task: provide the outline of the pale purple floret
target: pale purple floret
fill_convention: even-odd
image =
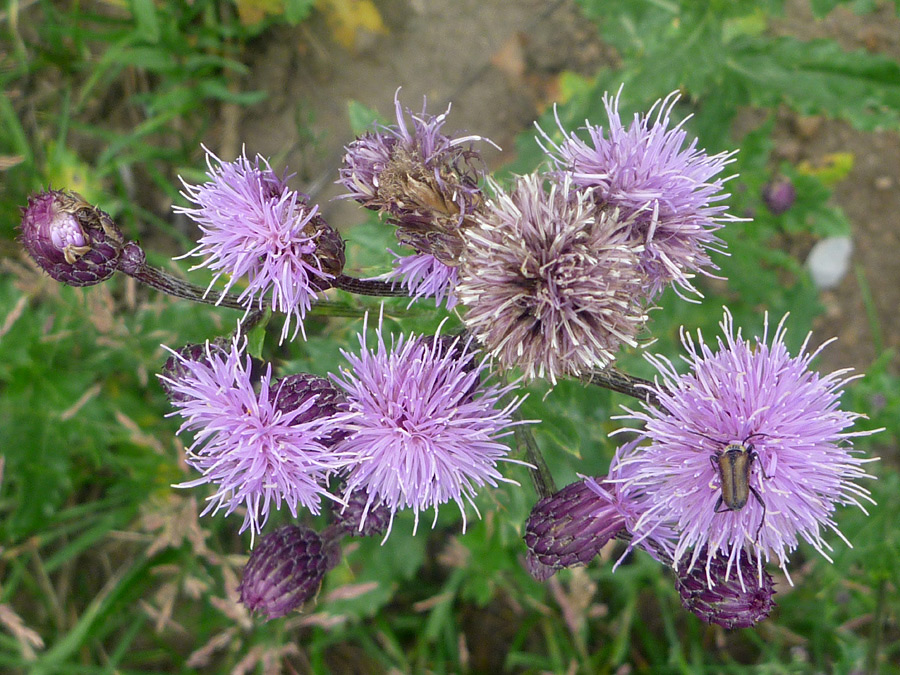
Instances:
[[[687,135],[683,121],[670,128],[670,115],[679,98],[677,91],[657,102],[645,116],[635,115],[632,123],[626,130],[619,116],[619,95],[603,97],[610,128],[588,124],[589,143],[559,127],[566,139],[558,145],[544,135],[558,170],[570,174],[576,187],[591,189],[598,207],[620,209],[622,218],[629,222],[630,238],[643,247],[641,262],[651,281],[651,300],[671,283],[696,293],[689,280],[697,271],[706,274],[717,268],[710,259],[708,251],[722,252],[724,244],[714,233],[726,223],[738,219],[726,213],[727,206],[720,203],[730,195],[722,191],[724,182],[730,179],[717,177],[734,158],[734,152],[711,155],[696,148],[696,138],[685,147]]]
[[[652,525],[639,527],[646,512],[654,505],[652,490],[634,482],[637,466],[629,460],[644,450],[639,445],[640,439],[635,439],[618,448],[611,463],[609,473],[601,482],[592,477],[585,477],[585,485],[597,495],[593,517],[619,522],[628,539],[628,546],[614,568],[635,548],[643,549],[660,562],[671,565],[677,539],[674,519],[656,518]]]
[[[333,380],[346,391],[351,411],[345,423],[352,433],[336,449],[357,459],[346,475],[345,495],[364,488],[369,494],[366,509],[381,502],[391,513],[391,523],[396,512],[408,508],[414,510],[417,528],[419,513],[434,506],[436,519],[439,506],[453,500],[459,505],[465,526],[465,501],[472,503],[478,487],[512,481],[501,476],[496,463],[508,460],[509,448],[498,440],[512,433],[513,414],[522,401],[515,397],[501,407],[495,407],[515,386],[486,385],[480,380],[487,371],[486,361],[476,362],[477,354],[468,342],[435,340],[409,334],[385,344],[381,325],[376,332],[376,346],[371,350],[366,343],[364,324],[359,355],[343,352],[351,366]]]
[[[247,509],[240,532],[249,528],[254,537],[267,521],[272,506],[279,510],[283,501],[296,519],[298,505],[319,514],[321,497],[331,498],[326,489],[328,477],[349,463],[347,456],[328,447],[326,443],[340,428],[335,417],[325,415],[309,419],[308,411],[316,405],[316,397],[309,398],[290,411],[277,404],[278,391],[271,391],[271,364],[260,379],[259,393],[255,392],[251,376],[251,359],[243,353],[247,341],[235,339],[229,351],[220,352],[207,346],[203,360],[187,360],[175,351],[169,350],[179,362],[180,375],[176,380],[160,376],[174,394],[173,405],[178,409],[169,415],[179,415],[185,419],[177,433],[194,432],[194,440],[187,450],[187,463],[201,473],[202,477],[176,485],[185,488],[211,483],[216,489],[202,514],[224,510],[226,516],[242,506]]]
[[[422,253],[406,256],[394,255],[394,269],[378,278],[387,281],[397,281],[407,290],[412,299],[410,304],[421,298],[433,298],[437,307],[443,302],[447,309],[452,309],[457,303],[455,288],[458,281],[458,268],[446,265],[430,254]]]
[[[466,251],[456,292],[466,311],[464,318],[467,327],[502,368],[519,367],[527,379],[546,378],[554,384],[561,375],[582,376],[613,361],[622,343],[636,347],[636,335],[647,319],[642,302],[646,280],[640,269],[635,249],[626,241],[626,234],[616,213],[593,208],[589,192],[573,191],[568,175],[558,183],[539,173],[520,177],[509,192],[495,185],[495,195],[473,227],[465,231]]]
[[[787,573],[788,556],[802,538],[828,559],[824,530],[832,530],[846,542],[832,518],[837,504],[854,504],[865,511],[860,501],[872,501],[867,490],[854,481],[871,477],[862,469],[867,460],[851,447],[852,437],[869,435],[874,431],[844,431],[863,415],[839,410],[841,389],[849,380],[844,369],[821,377],[809,364],[821,349],[809,353],[806,338],[797,356],[791,357],[784,343],[785,318],[778,324],[770,343],[767,318],[763,337],[748,341],[735,328],[727,309],[721,325],[724,334],[715,353],[698,332],[697,343],[682,330],[689,372],[682,375],[665,357],[648,357],[660,373],[653,390],[662,404],[623,416],[643,423],[638,439],[649,442],[620,462],[630,477],[624,484],[645,491],[649,498],[647,510],[633,529],[637,535],[651,531],[661,522],[674,522],[678,533],[673,558],[681,568],[690,570],[698,561],[706,566],[708,579],[711,562],[720,555],[740,579],[742,554],[753,560],[761,576],[763,563],[773,560]],[[729,443],[743,444],[755,454],[749,463],[749,491],[746,505],[733,511],[723,507],[719,501],[723,494],[720,471],[713,461]]]
[[[244,154],[232,162],[224,162],[207,150],[208,182],[201,185],[184,184],[183,196],[197,208],[175,207],[175,211],[186,214],[199,225],[202,233],[198,245],[186,255],[206,258],[192,269],[207,267],[215,273],[209,289],[223,276],[228,277],[224,290],[228,290],[241,278],[247,278],[247,285],[239,296],[249,309],[254,305],[261,308],[268,302],[274,310],[288,315],[280,337],[283,341],[292,331],[291,340],[303,329],[303,319],[318,295],[340,271],[343,264],[342,242],[334,240],[318,213],[318,206],[307,204],[305,196],[288,188],[285,177],[279,177],[259,154],[252,162]]]

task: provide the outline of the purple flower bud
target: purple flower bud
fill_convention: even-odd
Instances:
[[[90,286],[106,280],[114,274],[125,240],[120,230],[105,212],[89,204],[78,193],[51,190],[32,195],[23,211],[20,240],[25,249],[38,265],[54,279],[71,286]]]
[[[361,489],[353,492],[346,498],[346,506],[333,505],[334,515],[334,523],[339,533],[354,536],[364,537],[380,535],[386,531],[391,522],[392,515],[390,510],[382,501],[370,498],[369,493],[365,490]]]
[[[263,537],[251,554],[238,589],[241,602],[252,611],[264,614],[269,620],[281,617],[300,607],[317,593],[325,573],[336,565],[339,555],[337,540],[324,541],[317,532],[309,528],[295,525],[285,525]]]
[[[610,540],[625,529],[626,521],[614,501],[604,502],[585,481],[581,480],[565,487],[555,494],[540,500],[534,507],[526,524],[524,539],[529,550],[526,567],[540,581],[550,577],[556,570],[590,562]],[[600,480],[600,487],[607,485]]]
[[[763,569],[760,576],[753,561],[746,556],[739,556],[739,564],[730,564],[726,556],[718,555],[709,559],[704,553],[703,557],[707,557],[706,565],[696,564],[690,569],[680,573],[675,582],[684,607],[705,621],[730,629],[750,627],[768,617],[774,606],[774,585],[771,575]]]
[[[762,191],[762,197],[763,201],[771,213],[775,215],[779,215],[787,211],[794,203],[796,199],[796,190],[792,182],[787,178],[782,177],[774,180],[763,186]]]
[[[302,407],[309,400],[316,397],[313,405],[302,411],[294,418],[294,424],[307,424],[319,418],[330,417],[339,413],[346,412],[349,408],[345,394],[329,380],[309,373],[299,373],[282,378],[271,383],[270,390],[274,408],[283,413],[288,413]],[[349,432],[337,428],[319,440],[327,449],[348,436]]]

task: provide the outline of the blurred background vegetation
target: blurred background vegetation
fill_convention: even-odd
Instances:
[[[845,407],[868,414],[859,427],[887,429],[857,445],[877,456],[871,514],[843,508],[836,520],[855,548],[834,539],[833,565],[804,545],[792,557],[793,588],[777,575],[778,609],[758,628],[730,633],[709,627],[682,610],[670,576],[646,556],[636,555],[611,572],[621,546],[613,546],[591,565],[538,584],[523,571],[521,529],[536,498],[527,473],[513,466],[507,474],[522,484],[481,494],[481,514],[462,535],[459,515],[445,508],[436,527],[412,537],[412,518],[400,517],[388,541],[346,541],[344,562],[327,577],[315,607],[266,625],[237,605],[235,589],[250,541],[237,535],[238,519],[197,518],[205,494],[170,488],[188,476],[176,424],[154,376],[165,359],[160,343],[176,346],[230,332],[240,314],[169,300],[121,278],[85,290],[59,286],[40,273],[18,250],[15,227],[30,192],[48,187],[76,190],[111,214],[130,237],[144,241],[152,262],[184,275],[189,264],[169,259],[191,248],[194,231],[171,215],[170,204],[181,202],[178,179],[203,180],[201,143],[240,151],[242,121],[261,113],[277,94],[259,74],[259,55],[281,40],[300,45],[299,60],[325,42],[358,58],[378,51],[407,3],[360,0],[84,0],[73,2],[10,0],[0,16],[0,220],[3,224],[0,316],[0,671],[14,673],[322,673],[900,672],[900,537],[898,533],[900,401],[896,336],[884,328],[897,310],[885,311],[878,298],[900,285],[900,269],[854,267],[849,274],[864,309],[847,317],[866,336],[854,365],[866,373],[845,395]],[[866,26],[888,26],[887,49],[786,31],[783,2],[582,0],[575,5],[553,2],[553,11],[569,12],[613,58],[591,70],[560,68],[534,108],[543,129],[554,129],[552,100],[565,127],[605,122],[601,97],[624,83],[621,109],[626,119],[676,88],[684,94],[677,111],[710,154],[739,146],[729,210],[751,219],[722,231],[731,256],[715,258],[727,280],[703,280],[704,301],[690,304],[668,293],[652,316],[653,351],[677,358],[680,325],[714,337],[726,303],[748,336],[759,332],[765,311],[778,318],[790,311],[788,342],[795,351],[811,329],[829,325],[827,309],[843,297],[816,289],[803,262],[815,242],[835,235],[864,236],[831,194],[864,189],[852,182],[866,144],[895,143],[900,124],[900,64],[889,48],[900,43],[900,21],[892,3],[811,1],[810,27],[846,15]],[[615,447],[607,437],[624,397],[566,381],[550,392],[535,384],[524,415],[543,422],[534,431],[558,485],[606,470]],[[339,345],[350,346],[362,312],[379,303],[342,295],[308,324],[309,342],[280,348],[269,338],[260,350],[285,373],[337,371]],[[811,124],[848,128],[861,145],[826,153],[822,162],[804,162],[784,150],[786,126],[801,138]],[[352,266],[387,270],[391,229],[370,221],[345,230]],[[531,129],[522,130],[498,174],[530,171],[543,160]],[[389,301],[392,329],[434,329],[445,313]],[[775,215],[762,202],[763,187],[778,176],[792,181],[798,197],[789,210]],[[308,117],[296,113],[292,132],[314,156],[321,140]],[[345,96],[337,103],[348,112],[345,143],[371,109]],[[887,225],[868,234],[875,249],[896,237],[896,214],[877,214]],[[622,353],[619,367],[636,375],[652,374],[638,351]],[[387,101],[402,82],[378,82]],[[467,35],[462,2],[456,28]],[[371,43],[360,57],[360,34]]]

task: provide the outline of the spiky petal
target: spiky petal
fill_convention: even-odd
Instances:
[[[224,509],[227,516],[243,505],[247,511],[240,531],[250,528],[253,535],[260,532],[273,505],[278,509],[283,501],[295,518],[301,505],[317,515],[322,497],[331,497],[326,490],[328,477],[348,464],[350,458],[328,446],[329,440],[342,430],[335,416],[316,408],[317,396],[296,397],[290,389],[284,388],[295,408],[280,404],[281,387],[272,388],[271,364],[262,375],[258,394],[251,378],[250,357],[244,354],[245,343],[235,339],[229,352],[222,354],[207,345],[205,358],[191,361],[173,352],[184,372],[178,379],[162,378],[175,394],[173,403],[184,420],[178,432],[194,431],[194,441],[187,450],[187,463],[202,473],[201,477],[177,485],[186,488],[209,483],[217,487],[203,514]],[[310,410],[321,414],[309,415]]]
[[[251,163],[244,154],[232,162],[224,162],[207,150],[208,182],[201,185],[184,184],[183,196],[197,206],[192,208],[176,207],[176,212],[186,214],[198,224],[202,233],[198,245],[186,255],[206,258],[196,268],[206,267],[216,273],[210,287],[222,276],[227,276],[225,291],[244,276],[248,283],[239,297],[250,308],[255,305],[261,308],[268,302],[273,309],[287,315],[281,336],[282,340],[303,330],[303,319],[320,292],[330,287],[332,279],[341,273],[344,263],[344,244],[342,238],[320,217],[317,205],[310,206],[305,195],[288,188],[285,178],[278,177],[265,159],[258,155]]]
[[[478,362],[470,343],[455,339],[449,346],[443,341],[402,335],[388,346],[379,325],[374,350],[366,345],[365,328],[360,337],[360,354],[343,353],[351,366],[333,379],[347,394],[351,412],[346,423],[353,434],[336,449],[358,458],[346,475],[346,494],[362,489],[368,493],[367,508],[381,500],[393,516],[400,509],[413,508],[417,524],[419,512],[428,509],[452,501],[458,504],[465,520],[464,501],[471,502],[478,487],[506,481],[497,469],[498,462],[507,460],[508,448],[498,440],[511,433],[512,415],[522,400],[514,399],[498,410],[498,401],[515,387],[484,384],[481,375],[488,370],[485,361]]]
[[[670,128],[672,110],[680,98],[677,91],[657,102],[645,116],[636,115],[628,129],[623,125],[619,113],[619,96],[603,96],[609,125],[606,131],[600,125],[587,125],[588,143],[559,126],[565,140],[557,145],[545,135],[558,169],[569,174],[579,188],[590,189],[597,204],[602,207],[619,209],[622,219],[629,224],[629,238],[643,247],[641,263],[651,281],[650,294],[651,299],[673,282],[690,291],[695,291],[689,280],[693,273],[717,269],[707,251],[720,250],[723,244],[715,234],[724,224],[738,219],[725,213],[728,207],[720,203],[729,196],[723,190],[724,179],[718,176],[733,159],[734,152],[711,155],[697,148],[696,138],[685,146],[687,136],[683,121]]]
[[[846,369],[822,376],[809,366],[819,351],[807,352],[808,336],[796,356],[789,355],[785,342],[785,316],[769,341],[768,316],[762,337],[751,341],[735,331],[731,314],[726,310],[716,352],[698,334],[696,342],[682,330],[689,372],[682,374],[664,357],[647,357],[660,373],[653,389],[662,407],[645,405],[643,410],[622,417],[643,423],[637,439],[648,443],[621,461],[629,465],[626,485],[645,491],[650,501],[636,532],[646,531],[661,520],[674,522],[678,534],[673,559],[690,568],[698,562],[709,569],[721,555],[730,570],[740,565],[743,554],[754,558],[761,575],[763,563],[773,558],[786,573],[789,555],[803,538],[827,558],[824,531],[832,530],[842,538],[833,518],[838,504],[854,504],[865,511],[860,501],[872,501],[867,490],[855,481],[870,477],[862,468],[867,461],[851,448],[851,439],[875,431],[847,431],[861,415],[840,410],[841,390],[848,381]],[[746,475],[749,496],[743,508],[721,508],[722,480],[717,459],[729,443],[742,444],[749,454]]]

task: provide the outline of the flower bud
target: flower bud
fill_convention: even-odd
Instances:
[[[763,569],[760,577],[754,564],[747,556],[742,556],[729,568],[727,559],[718,554],[706,564],[701,563],[707,556],[702,552],[696,563],[687,572],[680,572],[676,580],[676,587],[681,596],[683,606],[706,622],[711,623],[730,629],[751,627],[768,616],[774,607],[774,584],[770,574]]]
[[[582,479],[537,502],[526,524],[524,539],[530,551],[526,566],[535,578],[542,580],[550,577],[555,570],[581,564],[586,564],[597,555],[603,546],[625,528],[625,520],[613,502],[604,502]]]
[[[376,498],[372,504],[368,504],[370,499],[367,491],[359,488],[347,496],[345,507],[338,504],[333,504],[334,523],[339,533],[354,536],[359,536],[363,537],[379,535],[386,531],[391,521],[391,511],[382,501]]]
[[[796,190],[792,182],[787,178],[780,178],[767,183],[762,189],[762,197],[763,201],[771,213],[775,215],[779,215],[787,211],[794,203],[796,199]]]
[[[295,410],[303,405],[313,397],[317,397],[314,404],[294,418],[294,424],[304,424],[323,417],[329,417],[348,410],[348,406],[345,394],[327,379],[308,373],[299,373],[273,381],[270,387],[270,394],[274,399],[275,410],[285,413]],[[319,440],[329,448],[347,436],[349,432],[337,428]]]
[[[263,537],[251,554],[238,589],[241,602],[252,611],[264,614],[269,620],[281,617],[300,607],[317,593],[325,573],[339,561],[339,548],[336,540],[325,542],[319,534],[310,528],[294,525],[285,525]]]
[[[341,275],[345,262],[345,242],[339,233],[329,225],[320,215],[316,214],[309,222],[304,229],[304,233],[309,235],[316,234],[315,243],[315,252],[314,257],[323,273],[336,277]],[[318,290],[325,290],[331,286],[331,280],[317,277],[310,277],[310,283]]]
[[[120,230],[105,212],[89,204],[78,193],[51,190],[32,195],[23,211],[20,241],[34,261],[55,280],[73,286],[90,286],[106,280],[115,273],[124,243],[124,238]]]

